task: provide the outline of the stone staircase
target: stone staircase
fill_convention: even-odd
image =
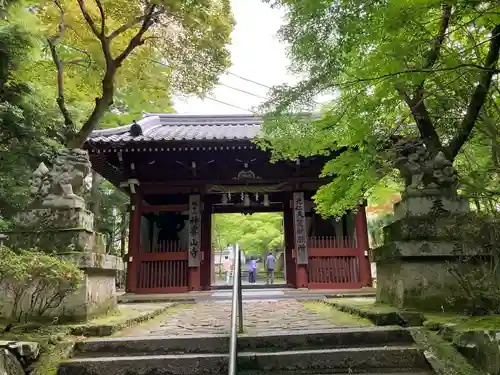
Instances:
[[[238,374],[254,375],[267,374],[347,374],[360,373],[428,375],[433,373],[420,349],[416,347],[409,332],[402,328],[373,327],[375,328],[347,328],[318,332],[312,331],[292,333],[281,333],[253,336],[241,336],[238,340]],[[229,338],[225,336],[153,337],[143,338],[117,338],[90,340],[76,344],[72,358],[60,365],[58,375],[188,375],[227,374],[228,366]]]

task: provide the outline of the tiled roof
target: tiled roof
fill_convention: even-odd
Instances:
[[[258,135],[262,121],[261,117],[250,115],[188,115],[166,114],[148,114],[134,124],[116,128],[99,130],[93,132],[87,141],[88,144],[122,144],[140,142],[176,141],[191,140],[248,140],[254,138]]]

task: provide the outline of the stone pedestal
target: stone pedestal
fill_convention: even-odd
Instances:
[[[35,248],[43,252],[56,254],[61,253],[66,253],[70,251],[79,252],[87,252],[104,253],[105,249],[105,243],[102,234],[93,231],[94,216],[90,211],[80,208],[43,208],[41,209],[35,209],[21,213],[16,218],[16,230],[9,233],[5,244],[12,249],[30,249]]]
[[[394,209],[396,221],[384,228],[385,244],[372,252],[377,269],[377,302],[390,304],[400,308],[415,308],[432,311],[463,311],[468,302],[465,293],[459,286],[458,280],[449,271],[451,266],[459,266],[463,273],[474,272],[478,265],[460,261],[466,257],[484,255],[485,250],[478,244],[465,239],[471,232],[480,230],[475,222],[476,216],[468,211],[467,201],[462,197],[445,198],[433,196],[431,197],[408,197],[396,205]]]
[[[36,249],[43,252],[56,255],[63,259],[71,261],[76,264],[84,273],[84,279],[80,288],[75,294],[67,297],[59,308],[47,312],[46,316],[68,321],[84,320],[114,308],[117,304],[116,289],[116,272],[124,267],[120,257],[105,254],[105,245],[103,237],[100,233],[93,231],[94,218],[92,213],[82,208],[52,208],[33,209],[17,216],[17,230],[9,233],[5,243],[10,249]]]
[[[60,316],[65,320],[72,321],[86,320],[100,314],[105,313],[117,306],[116,285],[116,274],[117,270],[123,270],[123,265],[122,260],[118,257],[111,255],[91,253],[71,253],[59,255],[63,259],[71,261],[84,271],[84,279],[80,288],[75,294],[67,298],[59,312]]]

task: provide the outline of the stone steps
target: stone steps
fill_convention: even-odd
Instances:
[[[238,361],[239,373],[248,375],[271,374],[321,374],[344,373],[403,373],[415,375],[429,374],[431,372],[423,353],[414,345],[410,334],[405,329],[378,327],[374,328],[359,328],[337,329],[321,332],[304,332],[281,334],[270,334],[259,336],[243,336],[239,338]],[[139,375],[222,374],[227,373],[228,361],[228,336],[210,336],[194,337],[122,338],[92,340],[76,343],[73,358],[61,364],[58,375],[78,374],[83,375]]]

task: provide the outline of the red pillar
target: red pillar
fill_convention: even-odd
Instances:
[[[296,285],[296,267],[295,260],[293,256],[294,238],[293,213],[291,206],[290,198],[287,198],[284,204],[283,222],[284,226],[284,232],[286,272],[285,278],[288,285]]]
[[[138,255],[140,251],[140,244],[141,236],[140,232],[141,218],[141,204],[142,198],[139,193],[136,193],[131,196],[131,207],[129,225],[128,257],[126,283],[126,292],[131,293],[135,293],[137,286],[137,279],[138,261],[139,263]]]
[[[296,287],[299,288],[308,288],[308,280],[307,269],[307,265],[303,264],[299,264],[297,265],[296,278]]]
[[[201,290],[201,276],[200,267],[190,267],[189,270],[189,274],[188,285],[189,291],[197,291]]]
[[[368,251],[369,247],[368,233],[367,224],[365,205],[361,205],[363,206],[358,207],[358,211],[355,218],[355,224],[358,248],[360,251],[360,280],[363,286],[371,286],[372,284],[371,269],[368,256],[364,254]]]
[[[201,290],[210,290],[212,282],[211,274],[212,270],[212,253],[211,242],[212,220],[212,205],[210,200],[206,196],[203,205],[204,208],[202,213],[201,240],[201,247],[202,257],[200,265],[201,279]]]

